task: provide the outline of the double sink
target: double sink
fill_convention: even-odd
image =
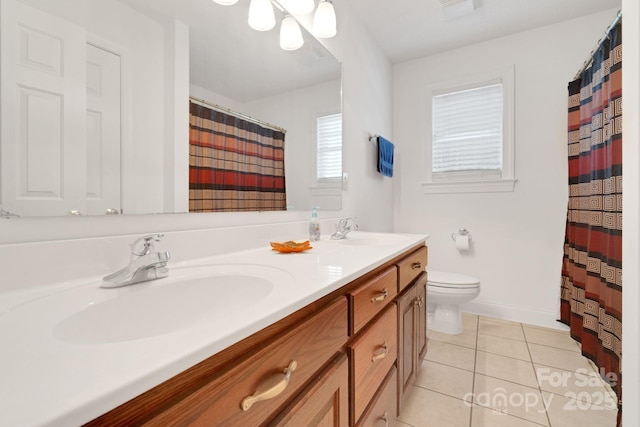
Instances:
[[[72,284],[58,284],[32,298],[30,291],[16,304],[11,296],[0,296],[0,332],[4,348],[0,355],[0,425],[75,425],[84,423],[143,392],[346,284],[424,240],[426,236],[357,232],[349,233],[346,239],[333,241],[326,239],[313,243],[313,250],[295,254],[279,254],[265,247],[183,263],[169,263],[169,277],[116,288],[103,289],[98,278]]]

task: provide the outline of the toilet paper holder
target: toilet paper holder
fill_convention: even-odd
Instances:
[[[456,241],[456,237],[459,236],[467,236],[469,241],[471,241],[471,235],[467,229],[465,228],[459,228],[457,232],[452,233],[451,237],[453,241]]]

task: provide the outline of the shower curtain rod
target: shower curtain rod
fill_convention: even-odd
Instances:
[[[206,107],[208,107],[223,113],[227,113],[239,118],[243,119],[256,124],[278,131],[285,133],[287,132],[287,130],[278,126],[269,123],[252,117],[247,115],[230,109],[211,102],[206,101],[206,100],[190,96],[189,99]]]
[[[575,75],[573,80],[576,80],[584,70],[586,70],[593,61],[593,56],[594,52],[598,49],[604,40],[608,37],[611,30],[619,21],[622,15],[622,11],[620,10],[614,20],[607,28],[605,32],[603,37],[599,40],[595,47],[590,53],[587,59],[582,66]]]

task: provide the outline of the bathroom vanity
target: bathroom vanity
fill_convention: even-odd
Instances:
[[[78,332],[54,333],[53,340],[67,341],[52,351],[49,369],[60,363],[59,371],[44,375],[43,381],[67,380],[59,393],[72,393],[66,397],[54,393],[53,401],[42,405],[52,414],[46,418],[37,418],[43,414],[9,414],[7,421],[30,425],[44,423],[55,425],[86,424],[90,426],[141,425],[159,426],[174,425],[230,426],[289,425],[371,426],[384,420],[392,426],[426,349],[425,309],[427,249],[424,236],[357,232],[344,241],[323,240],[315,243],[313,251],[297,254],[277,254],[265,248],[255,249],[207,259],[172,269],[170,276],[192,279],[199,274],[205,277],[211,266],[238,266],[239,271],[251,264],[266,269],[255,276],[277,279],[267,269],[281,270],[282,294],[277,282],[264,304],[247,302],[249,310],[238,307],[207,327],[197,324],[155,336],[118,335],[102,342],[78,342]],[[85,352],[71,363],[86,363],[72,375],[64,376],[71,368],[60,358],[74,351]],[[147,283],[149,289],[123,289],[129,299],[132,291],[144,295],[153,288],[173,285],[162,280]],[[90,381],[79,377],[88,372],[95,372]],[[8,315],[0,316],[0,328]],[[28,392],[18,386],[17,395]],[[192,341],[196,337],[201,341],[196,347]],[[225,295],[222,291],[217,298],[224,301]],[[57,325],[69,321],[67,315]],[[74,386],[85,388],[71,392]]]

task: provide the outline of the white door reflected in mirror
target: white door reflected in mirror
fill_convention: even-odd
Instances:
[[[331,195],[331,203],[314,202],[310,188],[314,187],[315,118],[318,114],[341,110],[341,67],[338,61],[303,28],[304,46],[292,52],[280,49],[278,31],[256,32],[246,25],[248,2],[238,2],[233,8],[196,0],[2,0],[1,4],[1,133],[0,143],[2,194],[0,209],[21,216],[67,216],[71,210],[86,215],[163,213],[188,211],[188,97],[193,96],[286,128],[285,163],[288,208],[305,210],[319,203],[321,210],[341,208],[341,193],[338,185]],[[28,49],[21,49],[19,41],[30,44]],[[21,50],[30,54],[21,59]]]

